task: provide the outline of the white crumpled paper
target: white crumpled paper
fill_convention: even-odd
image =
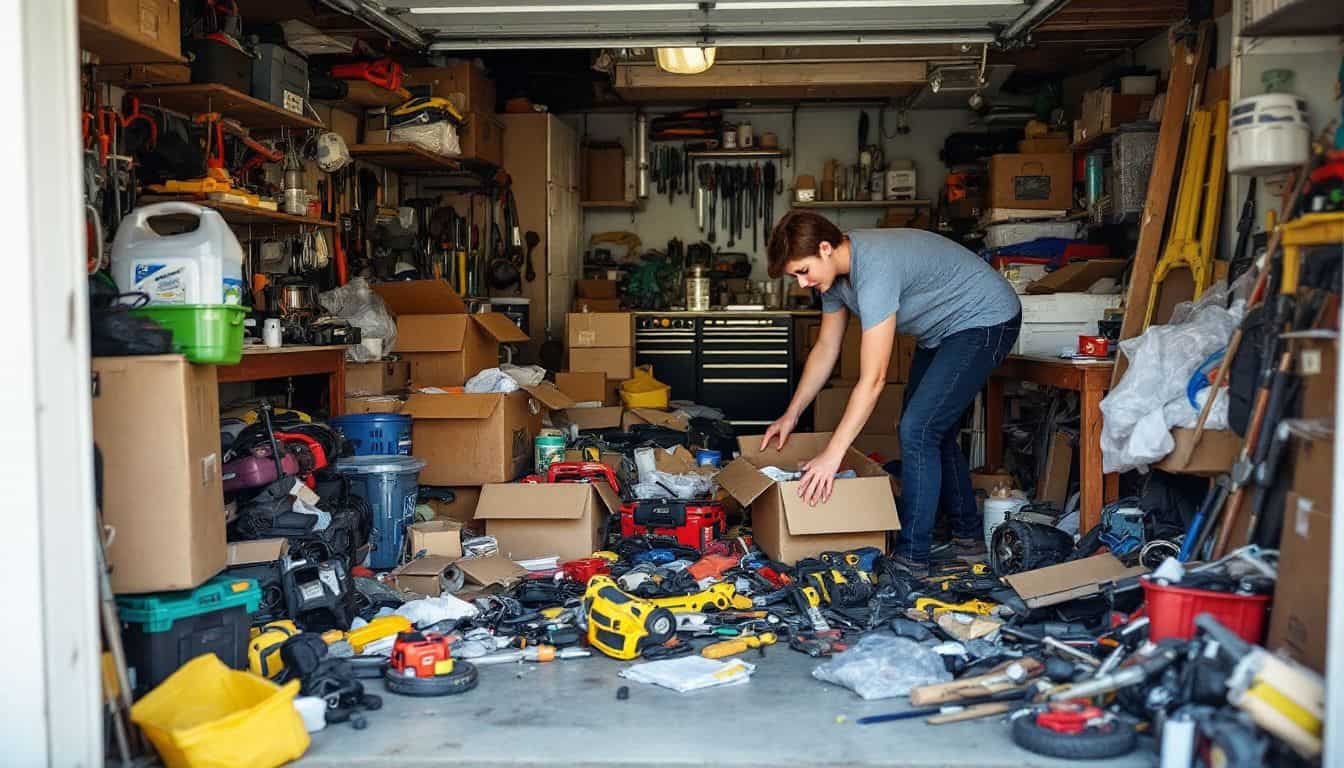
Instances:
[[[424,627],[443,621],[453,619],[473,618],[478,615],[478,609],[472,604],[450,595],[444,595],[439,597],[429,597],[406,602],[396,610],[396,614],[404,616],[418,627]]]
[[[623,670],[619,673],[621,677],[637,682],[653,684],[683,693],[707,688],[747,683],[755,669],[755,665],[736,659],[720,661],[693,655],[678,658],[640,663]]]

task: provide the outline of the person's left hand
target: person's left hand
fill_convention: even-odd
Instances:
[[[839,470],[841,462],[841,455],[828,450],[816,457],[802,464],[801,468],[805,471],[799,486],[798,495],[813,506],[828,501],[832,493],[835,475]]]

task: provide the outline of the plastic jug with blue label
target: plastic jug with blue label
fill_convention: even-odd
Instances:
[[[121,291],[148,294],[150,305],[237,305],[241,303],[243,291],[243,251],[237,239],[218,211],[197,204],[181,201],[171,201],[138,207],[120,223],[112,248],[111,259],[112,276]],[[165,216],[189,216],[197,218],[198,226],[191,231],[162,235],[149,226],[150,219]]]

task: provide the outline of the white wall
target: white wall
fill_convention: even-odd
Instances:
[[[788,211],[793,177],[798,174],[812,175],[820,182],[825,160],[834,158],[846,164],[857,161],[859,107],[803,106],[798,113],[797,156],[778,169],[784,188],[775,199],[775,220]],[[919,197],[934,198],[941,187],[946,170],[937,155],[948,133],[971,129],[969,110],[933,110],[909,112],[910,134],[895,136],[896,112],[888,109],[886,131],[894,137],[881,141],[886,159],[910,158],[916,167]],[[666,195],[658,195],[651,184],[650,195],[639,212],[586,210],[583,225],[583,243],[594,233],[617,230],[631,231],[639,235],[645,248],[664,248],[668,240],[677,236],[689,245],[705,238],[696,227],[694,211],[684,194],[670,204]],[[792,148],[792,117],[789,109],[769,110],[758,108],[742,111],[726,111],[724,119],[736,123],[749,119],[757,137],[768,131],[778,134],[781,147]],[[586,116],[587,134],[591,140],[620,140],[630,153],[633,113],[591,113]],[[748,252],[753,255],[753,279],[765,279],[765,232],[758,222],[757,247],[753,252],[750,227],[746,229],[745,243],[739,242],[729,250],[724,231],[718,234],[716,249]],[[843,229],[871,227],[882,217],[882,210],[823,211]],[[869,143],[879,142],[878,108],[869,106]],[[564,117],[583,135],[585,115],[569,115]],[[648,111],[651,117],[663,112]]]

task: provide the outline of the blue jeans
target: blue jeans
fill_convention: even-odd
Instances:
[[[919,563],[929,558],[936,515],[940,508],[950,517],[954,537],[981,538],[982,525],[974,497],[967,460],[956,439],[962,417],[991,374],[1011,350],[1020,332],[1021,315],[999,325],[969,329],[949,336],[937,348],[917,348],[906,385],[905,403],[899,426],[901,453],[902,501],[900,511],[901,526],[895,552]]]

